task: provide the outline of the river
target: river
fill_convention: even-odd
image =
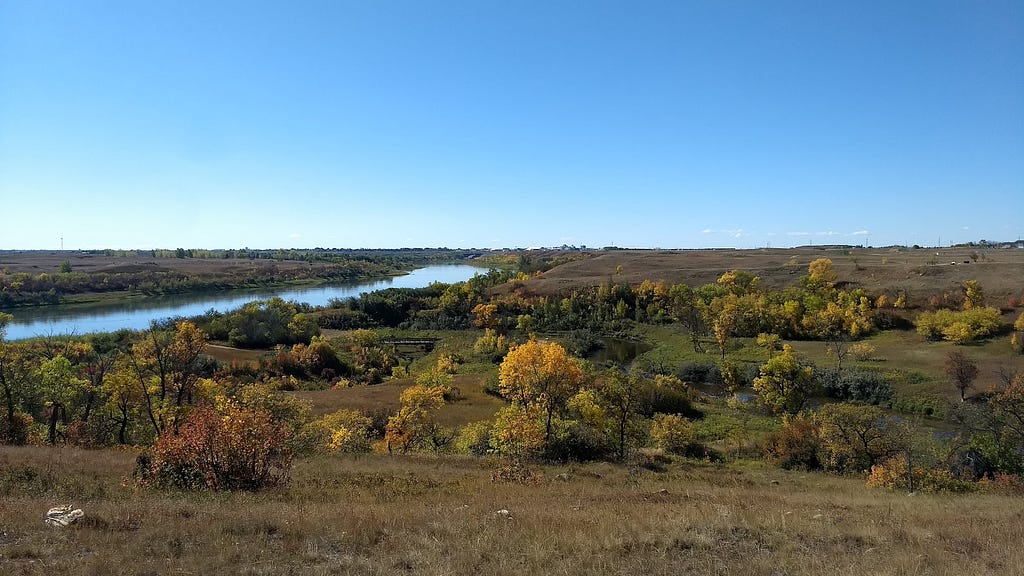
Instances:
[[[244,289],[142,298],[83,305],[58,305],[22,308],[9,311],[14,317],[6,332],[8,341],[40,336],[66,334],[80,335],[90,333],[115,331],[121,329],[146,329],[152,321],[179,316],[197,316],[212,309],[222,312],[235,309],[248,302],[275,297],[320,306],[327,305],[331,299],[344,298],[387,288],[421,288],[435,282],[452,283],[464,281],[486,270],[466,265],[434,265],[415,270],[406,275],[355,283],[322,285],[299,288]]]

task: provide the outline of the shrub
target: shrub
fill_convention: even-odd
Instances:
[[[821,447],[818,423],[812,418],[802,413],[792,417],[784,417],[783,427],[779,430],[768,435],[763,445],[764,456],[768,462],[786,469],[818,469],[822,467],[819,455]]]
[[[823,370],[819,373],[825,395],[832,398],[870,404],[884,404],[892,398],[892,387],[882,376],[874,372],[864,371],[849,371],[841,372],[834,370]]]
[[[696,392],[675,377],[658,375],[654,381],[645,385],[641,392],[637,412],[646,417],[652,417],[658,414],[678,414],[693,418],[699,417],[701,413],[692,407],[696,397]]]
[[[681,366],[678,372],[679,379],[687,383],[703,383],[717,385],[723,384],[723,382],[718,365],[713,363],[686,363]]]
[[[896,457],[871,467],[871,471],[865,485],[870,488],[901,489],[911,489],[924,492],[968,492],[976,490],[978,486],[973,482],[956,479],[948,470],[939,470],[927,468],[920,466],[913,466],[911,473],[906,459],[902,457]]]
[[[94,416],[87,421],[77,420],[69,424],[65,432],[68,443],[87,448],[96,448],[112,445],[118,427],[114,421],[106,418]]]
[[[456,355],[449,353],[443,353],[437,358],[436,371],[440,373],[450,375],[458,373],[458,368],[461,361]]]
[[[23,445],[27,443],[34,422],[31,415],[23,412],[14,412],[14,417],[9,421],[5,411],[0,411],[0,443],[12,445]]]
[[[136,475],[140,482],[157,486],[190,489],[205,488],[223,490],[256,490],[275,486],[287,481],[293,455],[286,445],[289,436],[287,426],[272,419],[269,410],[241,407],[229,401],[223,403],[219,410],[208,407],[198,407],[191,412],[175,435],[170,429],[162,434],[150,452],[142,454],[137,462]]]
[[[571,422],[567,426],[553,434],[543,455],[549,459],[559,461],[574,461],[581,462],[608,459],[614,452],[614,448],[606,435],[599,430],[580,422]]]
[[[876,348],[869,343],[865,342],[854,343],[850,348],[849,352],[856,360],[863,361],[872,359],[876,353]]]
[[[468,424],[462,427],[455,440],[455,449],[457,453],[469,454],[477,456],[484,456],[488,454],[490,450],[491,423],[487,421],[481,421]]]
[[[686,455],[692,451],[691,446],[694,442],[694,433],[691,422],[682,416],[671,414],[659,414],[654,417],[651,429],[651,438],[655,446],[670,453]]]
[[[501,457],[511,460],[522,460],[531,458],[537,455],[543,447],[545,442],[545,430],[538,418],[538,414],[514,403],[497,412],[494,426],[489,440],[492,451]]]
[[[305,451],[333,453],[351,453],[368,452],[370,448],[369,432],[372,422],[370,418],[355,410],[339,410],[311,422],[302,428],[297,444],[301,446]]]
[[[943,339],[961,344],[989,336],[998,332],[1002,327],[1001,315],[997,309],[989,307],[976,307],[957,312],[944,309],[933,312],[922,312],[917,319],[917,332],[931,340],[938,340]]]

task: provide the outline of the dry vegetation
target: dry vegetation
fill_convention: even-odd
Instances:
[[[136,449],[83,450],[69,447],[0,447],[0,574],[768,574],[1024,574],[1024,513],[1019,496],[988,490],[965,494],[913,494],[866,488],[863,474],[848,476],[775,469],[760,461],[759,440],[781,425],[775,417],[735,409],[722,399],[699,404],[705,416],[693,425],[696,438],[725,455],[726,465],[678,457],[664,466],[641,467],[636,456],[624,463],[536,464],[540,479],[527,485],[493,481],[496,462],[483,458],[439,454],[303,456],[296,461],[289,484],[258,493],[166,490],[139,487],[131,478]],[[697,284],[715,281],[725,270],[742,269],[758,275],[769,289],[793,285],[816,257],[832,258],[840,279],[875,293],[907,291],[914,307],[933,294],[959,289],[965,279],[979,280],[993,304],[1023,295],[1024,250],[991,250],[975,261],[969,251],[797,250],[611,251],[562,264],[514,287],[524,293],[547,294],[608,281],[637,283],[646,279]],[[942,361],[950,350],[964,350],[983,367],[972,392],[988,391],[1004,374],[1024,370],[1024,355],[1013,354],[1005,334],[968,346],[926,341],[911,330],[884,330],[864,339],[878,351],[869,358],[849,360],[849,367],[906,373],[893,384],[895,397],[954,405],[960,398],[943,373]],[[311,403],[313,417],[348,409],[388,415],[399,409],[401,392],[416,381],[407,376],[379,384],[288,392]],[[452,382],[459,396],[436,411],[435,423],[450,429],[492,417],[506,403],[482,390],[497,366],[477,359],[460,366]],[[709,355],[695,353],[679,324],[637,324],[635,330],[652,346],[637,359],[641,367],[711,361]],[[409,361],[410,374],[430,370],[444,353],[471,350],[479,331],[407,332],[439,339],[436,350]],[[255,367],[272,356],[271,350],[242,350],[212,343],[204,352],[221,360]],[[69,502],[85,510],[83,522],[66,529],[47,528],[42,519],[48,508]],[[746,364],[762,364],[766,353],[750,338],[735,338],[728,357]],[[797,350],[820,366],[834,365],[821,341],[796,341]],[[937,416],[911,417],[933,432],[949,425]],[[326,329],[324,335],[339,343],[347,341],[348,332]]]
[[[1019,574],[1024,568],[1024,515],[1017,499],[995,495],[908,495],[865,489],[862,480],[768,469],[737,470],[684,461],[658,473],[626,465],[601,464],[543,468],[544,479],[533,485],[493,483],[489,466],[477,459],[382,456],[316,458],[299,461],[288,488],[262,493],[185,493],[142,490],[121,484],[132,468],[133,452],[2,447],[0,455],[0,571],[5,574],[645,574]],[[87,512],[84,521],[67,529],[48,528],[41,520],[51,504],[72,502]]]
[[[762,287],[774,289],[794,285],[812,260],[825,257],[832,260],[840,279],[853,280],[844,286],[849,288],[860,287],[874,294],[906,291],[912,305],[932,294],[958,290],[965,280],[976,280],[986,288],[986,294],[993,303],[1005,302],[1007,298],[1021,296],[1020,278],[1024,278],[1024,250],[1014,249],[927,248],[915,249],[853,248],[848,249],[799,248],[789,249],[733,250],[683,250],[667,251],[637,250],[603,251],[588,259],[579,259],[556,267],[525,283],[529,293],[551,294],[582,286],[596,286],[609,280],[638,284],[644,280],[684,283],[695,286],[713,282],[727,270],[744,270],[760,277]]]

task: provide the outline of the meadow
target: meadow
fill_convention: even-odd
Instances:
[[[378,455],[306,458],[297,463],[289,486],[259,493],[162,491],[137,488],[124,480],[133,467],[134,451],[88,451],[72,448],[2,447],[0,453],[0,566],[5,574],[470,574],[751,574],[755,575],[1018,574],[1024,569],[1024,516],[1018,496],[915,494],[868,490],[860,479],[759,467],[733,467],[686,461],[672,462],[660,473],[628,464],[604,463],[541,466],[542,478],[527,485],[492,482],[492,464],[476,458]],[[42,519],[48,507],[66,501],[84,509],[86,517],[66,530],[44,526]]]

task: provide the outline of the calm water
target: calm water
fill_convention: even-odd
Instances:
[[[451,283],[464,281],[485,270],[467,265],[439,265],[420,268],[406,275],[380,280],[341,285],[332,285],[303,288],[231,290],[198,294],[157,297],[127,302],[113,302],[90,306],[86,309],[61,305],[13,310],[14,318],[7,331],[7,340],[13,340],[43,335],[78,334],[114,331],[120,329],[146,329],[152,321],[178,316],[196,316],[213,309],[221,312],[235,309],[248,302],[277,296],[286,300],[302,302],[317,306],[327,305],[330,299],[357,296],[362,293],[389,288],[420,288],[435,282]]]

